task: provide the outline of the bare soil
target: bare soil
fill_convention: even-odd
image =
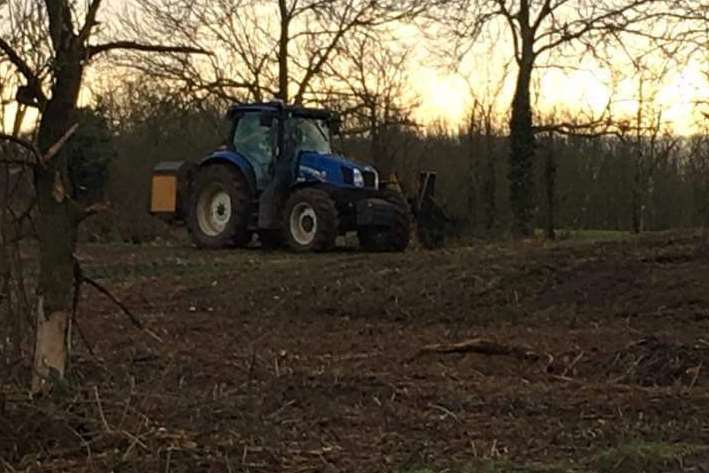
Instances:
[[[77,321],[85,339],[76,336],[72,378],[50,399],[29,401],[19,392],[9,393],[0,406],[0,463],[6,471],[117,472],[290,472],[542,471],[707,471],[709,432],[709,260],[697,253],[699,234],[663,233],[615,242],[546,244],[534,241],[503,244],[483,243],[437,251],[413,251],[403,254],[365,254],[348,250],[314,256],[252,250],[208,252],[185,247],[93,245],[80,248],[85,272],[109,288],[139,317],[156,337],[134,327],[113,303],[89,287],[83,289]],[[658,467],[635,460],[603,463],[599,460],[630,445],[684,446]],[[426,345],[458,343],[479,338],[513,350],[505,354],[421,351]]]

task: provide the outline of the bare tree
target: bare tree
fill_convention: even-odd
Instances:
[[[535,133],[543,131],[535,127],[531,89],[534,71],[540,60],[556,54],[573,53],[576,61],[586,50],[593,51],[595,42],[625,34],[649,35],[653,33],[642,27],[670,12],[672,1],[662,0],[450,0],[442,2],[443,9],[437,15],[456,39],[459,52],[463,55],[488,27],[501,27],[507,30],[517,68],[514,95],[511,106],[510,127],[511,150],[510,155],[510,195],[514,232],[520,235],[530,235],[532,231],[533,193],[532,164],[535,154]],[[463,14],[449,15],[451,8]],[[564,130],[563,124],[556,129]]]
[[[33,161],[31,165],[39,215],[37,228],[39,243],[39,260],[40,268],[36,314],[36,336],[33,379],[33,392],[49,389],[52,379],[64,377],[69,353],[68,341],[71,328],[70,314],[75,284],[76,270],[74,257],[77,225],[86,217],[88,211],[73,200],[68,170],[68,156],[61,148],[75,130],[77,103],[86,67],[94,60],[108,52],[121,49],[145,52],[182,53],[203,52],[191,47],[179,47],[125,40],[93,41],[99,22],[100,0],[85,2],[66,0],[47,0],[43,2],[22,1],[0,3],[0,17],[10,19],[9,35],[0,37],[0,52],[11,64],[24,83],[17,93],[18,102],[38,108],[41,119],[36,134],[36,144],[8,136],[2,137],[14,141],[32,152]]]
[[[469,170],[471,181],[478,181],[476,187],[480,189],[480,197],[483,209],[483,226],[486,231],[491,231],[497,221],[497,176],[498,162],[496,150],[496,143],[503,127],[504,116],[500,116],[499,109],[501,96],[507,79],[509,64],[504,64],[501,77],[496,78],[490,77],[490,69],[485,70],[488,77],[480,92],[468,77],[467,79],[472,103],[464,133],[470,143]],[[468,192],[472,198],[475,194],[475,188]],[[487,52],[491,55],[495,53],[492,46]],[[480,156],[484,156],[484,162],[479,161]]]
[[[21,251],[23,241],[28,235],[31,228],[33,203],[29,190],[31,186],[31,175],[22,164],[0,166],[0,322],[0,369],[7,368],[8,372],[4,375],[5,379],[11,379],[15,367],[23,360],[27,351],[27,343],[29,336],[31,299],[24,275],[24,263]],[[26,159],[21,151],[12,145],[0,143],[0,162],[12,159],[22,161]]]
[[[405,134],[418,126],[413,115],[419,104],[417,96],[409,92],[409,49],[393,47],[395,40],[389,41],[391,48],[382,43],[382,36],[373,34],[362,34],[345,40],[338,49],[337,57],[326,66],[325,77],[318,82],[322,97],[329,96],[325,101],[333,108],[339,110],[344,120],[344,132],[349,136],[360,136],[369,140],[369,154],[371,162],[376,165],[385,179],[400,171],[405,157]]]
[[[301,103],[317,100],[319,94],[313,87],[316,80],[322,77],[328,64],[346,39],[357,33],[390,23],[414,17],[422,11],[422,0],[175,0],[167,3],[163,0],[147,0],[141,3],[142,14],[130,23],[132,29],[140,33],[146,29],[158,32],[158,38],[174,38],[215,51],[213,56],[197,58],[170,55],[152,57],[139,63],[130,60],[130,66],[141,68],[158,77],[173,81],[198,98],[208,94],[215,95],[228,102],[247,100],[260,101],[275,96],[286,102]]]

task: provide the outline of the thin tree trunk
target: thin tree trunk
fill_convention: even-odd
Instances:
[[[556,203],[556,180],[557,166],[555,157],[554,138],[550,134],[549,138],[548,149],[546,155],[545,172],[546,197],[547,201],[546,236],[548,240],[556,240],[555,225]]]
[[[492,127],[491,117],[489,111],[485,119],[485,138],[487,158],[486,165],[486,175],[484,187],[485,209],[485,222],[486,230],[491,230],[495,224],[497,208],[496,202],[497,186],[497,179],[496,166],[494,152],[494,138]]]
[[[641,215],[643,174],[643,163],[644,159],[643,152],[643,137],[642,132],[643,124],[644,98],[644,77],[640,74],[638,89],[638,109],[636,115],[636,125],[637,127],[635,140],[634,161],[634,168],[632,194],[631,202],[632,208],[632,229],[635,234],[639,234],[642,230]]]
[[[477,210],[478,204],[478,197],[479,163],[479,151],[481,148],[481,135],[476,116],[472,114],[468,127],[468,175],[467,202],[468,212],[467,217],[469,230],[475,231],[478,225],[478,214]]]

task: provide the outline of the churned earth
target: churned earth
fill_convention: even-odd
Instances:
[[[0,467],[9,472],[380,472],[709,472],[709,258],[698,253],[699,234],[673,232],[607,242],[515,242],[496,244],[481,242],[438,251],[413,250],[403,254],[367,254],[348,249],[316,256],[254,250],[207,252],[185,247],[105,245],[83,245],[79,254],[86,274],[113,292],[145,326],[141,330],[108,298],[86,285],[82,291],[71,379],[50,399],[28,403],[21,392],[8,390],[0,414]]]

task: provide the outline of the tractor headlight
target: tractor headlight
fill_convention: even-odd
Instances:
[[[365,182],[364,177],[362,173],[359,169],[354,169],[353,172],[353,182],[354,186],[362,188],[365,187]]]

